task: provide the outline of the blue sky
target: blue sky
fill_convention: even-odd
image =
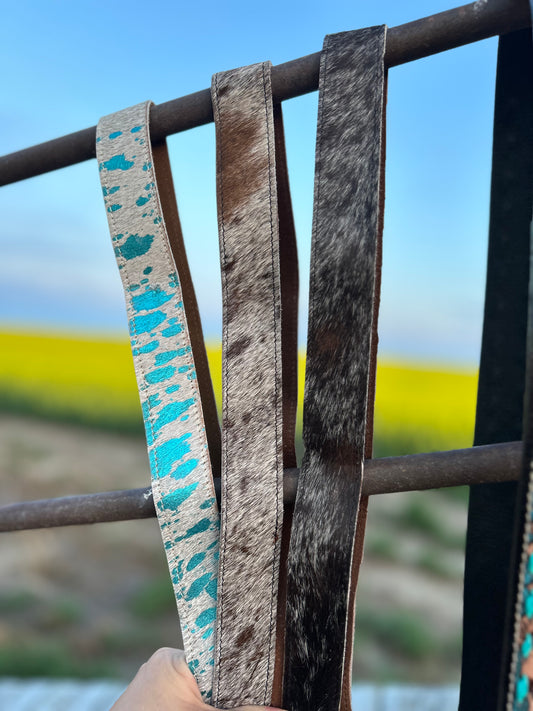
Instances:
[[[3,68],[0,98],[0,150],[3,154],[96,124],[100,116],[148,99],[160,103],[209,86],[213,72],[269,59],[275,64],[320,50],[325,34],[381,23],[393,26],[453,7],[451,0],[292,2],[273,0],[261,7],[244,1],[196,4],[155,0],[151,3],[30,0],[5,5],[0,30],[0,56]],[[475,366],[479,357],[487,241],[494,84],[497,43],[496,38],[390,69],[387,121],[387,148],[383,286],[380,316],[380,349],[381,355]],[[126,334],[126,319],[120,280],[111,248],[95,160],[0,189],[0,323],[46,330]],[[215,192],[214,127],[210,125],[168,139],[183,229],[207,338],[220,334],[220,295]],[[317,93],[284,103],[288,158],[301,265],[301,341],[304,345],[311,224]]]

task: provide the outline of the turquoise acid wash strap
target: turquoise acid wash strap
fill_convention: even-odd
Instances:
[[[283,708],[292,711],[338,711],[341,705],[343,673],[349,653],[352,589],[358,576],[353,573],[359,562],[361,541],[355,545],[367,433],[367,403],[372,396],[373,342],[379,300],[377,291],[382,219],[383,130],[385,79],[384,58],[386,27],[375,27],[326,37],[320,63],[319,102],[310,285],[310,301],[304,409],[304,454],[295,505],[288,562],[285,668]]]
[[[97,158],[111,236],[125,293],[133,357],[144,418],[152,478],[152,490],[177,603],[188,665],[195,675],[204,700],[209,700],[212,692],[218,556],[219,516],[213,483],[210,459],[218,464],[220,436],[199,319],[182,240],[165,143],[151,147],[149,129],[150,101],[100,119],[97,131]]]
[[[282,388],[287,387],[288,400],[295,401],[296,387],[295,290],[284,289],[284,310],[289,319],[282,330],[282,298],[280,266],[286,283],[297,284],[295,249],[282,138],[280,109],[273,109],[269,62],[213,75],[212,91],[217,143],[217,188],[223,295],[223,411],[221,535],[214,694],[214,704],[227,709],[246,704],[270,705],[277,684],[276,645],[282,625],[277,624],[279,575],[283,517],[283,463],[294,461],[294,407],[285,407],[286,422],[283,417]],[[282,351],[282,331],[287,344],[287,359]]]

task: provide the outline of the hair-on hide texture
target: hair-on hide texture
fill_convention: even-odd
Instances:
[[[353,548],[362,478],[374,303],[376,256],[380,230],[380,182],[385,69],[384,65],[385,27],[378,27],[326,37],[321,60],[318,132],[317,137],[309,319],[304,414],[304,442],[306,450],[300,476],[289,551],[284,690],[283,708],[289,711],[337,711],[340,705]]]
[[[271,705],[276,657],[279,570],[283,515],[283,429],[294,433],[294,423],[283,424],[281,318],[280,243],[275,126],[282,114],[273,112],[269,62],[218,74],[213,77],[212,91],[217,141],[217,190],[223,297],[223,407],[221,540],[217,620],[214,704],[227,709],[246,704]],[[295,263],[295,247],[289,250]],[[291,397],[295,400],[297,388],[293,387]],[[291,450],[290,435],[285,444]],[[282,198],[288,200],[288,187]],[[294,364],[292,378],[297,377]]]

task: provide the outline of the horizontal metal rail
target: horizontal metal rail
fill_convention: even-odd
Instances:
[[[527,0],[479,0],[472,3],[389,29],[388,33],[385,60],[387,66],[391,67],[500,34],[504,34],[530,25],[529,6]],[[88,128],[41,144],[0,157],[0,186],[12,183],[94,158],[95,150],[96,127]],[[210,90],[206,89],[153,107],[151,119],[151,135],[154,142],[159,141],[169,135],[208,123],[213,120]],[[272,85],[274,100],[279,102],[317,90],[320,53],[316,53],[275,66],[272,72]]]
[[[374,459],[365,461],[365,476],[363,482],[363,494],[368,495],[515,480],[519,477],[522,448],[521,441],[501,444],[475,447],[466,449]],[[151,488],[144,488],[76,496],[12,504],[0,507],[0,532],[137,519],[155,517],[155,512]],[[284,478],[284,503],[289,504],[295,501],[298,478],[298,469],[287,469]],[[215,488],[220,498],[220,479],[215,479]]]

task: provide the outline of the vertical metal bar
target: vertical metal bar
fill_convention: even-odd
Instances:
[[[500,37],[495,104],[489,241],[485,309],[474,444],[481,445],[520,439],[522,426],[529,263],[529,233],[533,180],[533,103],[531,80],[531,34],[528,29]],[[502,645],[504,637],[508,583],[511,572],[509,563],[517,488],[515,482],[471,486],[465,568],[462,675],[459,711],[496,711],[504,664]]]

